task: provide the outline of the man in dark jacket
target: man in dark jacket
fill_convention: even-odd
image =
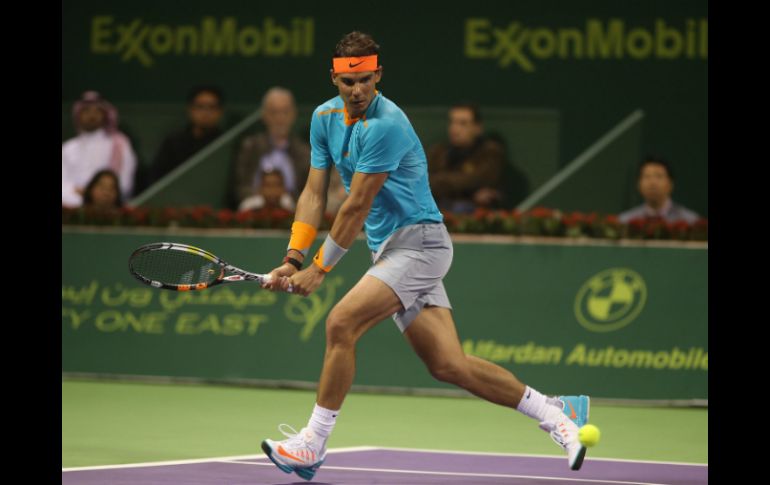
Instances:
[[[431,189],[440,209],[455,212],[471,212],[477,207],[493,207],[501,197],[499,188],[506,162],[506,148],[498,141],[483,134],[483,125],[478,107],[470,103],[460,103],[451,107],[449,112],[448,141],[432,146],[427,153]]]
[[[223,115],[223,95],[221,90],[214,86],[201,86],[193,89],[188,96],[188,113],[189,123],[182,130],[169,134],[164,140],[150,168],[150,183],[154,183],[187,160],[200,150],[222,134],[222,130],[219,125]]]

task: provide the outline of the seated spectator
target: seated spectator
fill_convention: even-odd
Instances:
[[[654,219],[661,219],[667,222],[673,222],[684,221],[691,225],[700,218],[698,214],[674,202],[671,197],[674,185],[674,180],[670,165],[665,159],[653,157],[646,157],[639,166],[638,179],[638,190],[644,200],[643,204],[622,213],[618,216],[620,223],[627,223],[632,220],[639,219],[645,220]]]
[[[132,195],[133,184],[137,163],[136,156],[128,138],[118,130],[118,114],[116,108],[94,91],[86,91],[75,104],[73,110],[73,119],[78,135],[62,144],[62,207],[78,207],[82,205],[85,186],[95,173],[103,169],[109,169],[118,175],[122,199],[126,199]]]
[[[292,212],[295,210],[295,203],[292,197],[286,190],[282,172],[269,166],[265,170],[260,173],[260,188],[258,194],[248,197],[241,202],[238,209],[239,211],[252,210],[257,210],[265,208],[272,209],[280,208]]]
[[[440,209],[454,212],[469,213],[477,207],[494,208],[503,197],[499,186],[506,163],[506,151],[500,142],[484,134],[482,119],[478,107],[471,103],[460,103],[451,107],[449,111],[448,141],[437,144],[429,149],[427,155],[431,189]]]
[[[223,114],[224,101],[222,91],[216,86],[200,86],[192,89],[187,98],[187,106],[188,124],[181,130],[170,134],[165,138],[150,167],[150,183],[154,183],[187,160],[223,133],[220,124]]]
[[[84,191],[83,198],[83,207],[96,209],[100,211],[109,211],[121,208],[123,204],[120,192],[118,178],[112,170],[106,169],[97,172],[87,185]]]
[[[260,176],[268,165],[282,173],[286,191],[296,200],[304,187],[310,167],[310,145],[291,131],[296,120],[296,108],[292,93],[285,88],[273,87],[267,91],[262,100],[262,120],[266,131],[244,138],[234,164],[234,196],[238,203],[251,196],[257,194],[261,186]]]
[[[503,169],[498,186],[505,189],[497,189],[485,188],[478,191],[474,195],[474,202],[476,207],[510,209],[513,209],[516,205],[525,200],[530,190],[530,186],[529,179],[526,173],[510,159],[507,159]],[[487,132],[486,135],[488,139],[498,142],[504,154],[509,154],[507,143],[506,139],[498,132]]]

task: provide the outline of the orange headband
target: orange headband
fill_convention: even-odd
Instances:
[[[369,71],[374,71],[377,69],[378,55],[369,55],[371,56],[357,57],[345,57],[333,58],[333,65],[334,73],[364,72]]]

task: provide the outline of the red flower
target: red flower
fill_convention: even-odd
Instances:
[[[240,211],[235,214],[235,219],[239,224],[243,225],[248,223],[254,219],[254,211]]]
[[[473,218],[476,220],[482,220],[486,218],[492,212],[488,209],[484,208],[476,208],[473,214]]]
[[[207,219],[213,218],[214,211],[208,206],[197,206],[192,208],[188,209],[190,218],[196,223],[203,223]]]
[[[586,217],[582,213],[574,212],[570,214],[566,214],[562,216],[562,221],[565,226],[571,227],[583,224],[587,222]]]
[[[671,232],[671,225],[661,218],[659,216],[654,218],[650,218],[645,221],[645,234],[647,238],[656,239],[667,239]]]
[[[629,221],[628,225],[636,229],[642,230],[645,226],[646,222],[646,220],[642,218],[636,218]]]
[[[531,210],[530,215],[535,218],[550,218],[553,214],[553,210],[548,208],[542,207],[537,207]]]
[[[272,210],[271,217],[274,219],[285,219],[292,216],[292,213],[284,209],[280,208],[276,208]]]
[[[173,221],[177,221],[182,218],[182,211],[174,207],[166,207],[162,209],[160,216],[160,223],[163,225],[167,224]]]
[[[687,230],[691,227],[690,226],[686,221],[682,220],[674,222],[671,226],[671,228],[675,230]]]
[[[125,224],[132,225],[136,225],[140,226],[149,225],[149,209],[143,208],[139,208],[123,207],[121,210],[121,219]]]
[[[673,239],[678,239],[683,240],[687,239],[690,231],[690,226],[687,222],[682,220],[683,221],[677,221],[673,223],[669,224],[669,231]]]
[[[217,220],[220,226],[228,226],[234,217],[233,211],[229,209],[223,209],[217,212]]]

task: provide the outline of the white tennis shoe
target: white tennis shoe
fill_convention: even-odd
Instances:
[[[319,450],[315,441],[315,436],[312,430],[308,428],[301,429],[299,433],[289,425],[281,424],[278,429],[289,439],[278,441],[267,439],[262,442],[261,448],[275,465],[286,473],[296,472],[298,476],[306,480],[311,480],[324,461],[326,453],[325,448]],[[290,430],[285,432],[284,427]]]
[[[580,443],[578,436],[579,428],[570,418],[562,412],[561,408],[554,406],[554,412],[551,412],[549,418],[539,424],[539,427],[550,434],[551,438],[563,449],[567,452],[570,470],[578,470],[581,468],[586,452],[586,447]]]

